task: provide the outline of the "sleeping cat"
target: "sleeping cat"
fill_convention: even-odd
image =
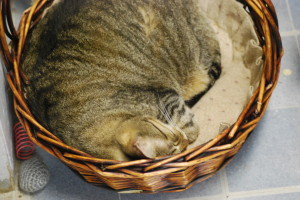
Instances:
[[[128,160],[136,158],[152,158],[181,152],[198,137],[199,131],[188,104],[191,100],[207,91],[221,74],[219,45],[215,35],[206,18],[200,11],[197,0],[55,0],[39,22],[29,33],[25,44],[21,65],[30,82],[24,89],[28,103],[33,113],[40,123],[69,145],[99,158],[119,160]]]

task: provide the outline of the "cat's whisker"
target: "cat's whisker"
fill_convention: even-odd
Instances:
[[[172,126],[168,126],[170,125],[165,124],[158,120],[157,119],[147,118],[146,121],[150,123],[155,127],[168,138],[170,138],[170,134],[174,135],[172,136],[176,135],[175,131]]]
[[[164,117],[167,121],[168,123],[174,126],[175,126],[175,125],[167,110],[165,106],[161,100],[161,99],[158,92],[157,93],[159,101],[159,109],[162,113]]]
[[[178,145],[183,142],[182,141],[187,139],[186,134],[180,127],[176,125],[170,116],[166,108],[162,102],[160,100],[159,103],[159,109],[162,113],[165,118],[172,128],[173,129],[175,130],[180,133],[182,137],[179,137],[179,138],[174,145]],[[176,131],[172,132],[174,134],[176,133],[174,132]]]
[[[169,123],[174,126],[175,126],[175,125],[166,108],[162,102],[160,101],[159,100],[160,107],[159,108],[163,114],[163,115],[168,122]]]
[[[185,132],[178,126],[177,126],[171,118],[167,110],[165,108],[165,113],[166,117],[170,120],[169,121],[173,127],[177,129],[177,130],[183,134],[185,134]]]
[[[171,119],[166,116],[166,111],[163,110],[159,108],[167,122],[170,124],[172,124],[173,123]]]
[[[186,143],[183,141],[187,141],[187,137],[186,135],[179,127],[175,126],[170,126],[161,122],[161,121],[155,119],[147,118],[146,121],[150,123],[154,126],[162,133],[168,138],[170,137],[169,134],[173,134],[171,135],[175,136],[176,140],[174,144],[176,146],[178,146],[180,144],[184,145]]]

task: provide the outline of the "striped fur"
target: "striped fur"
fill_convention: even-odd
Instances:
[[[187,144],[192,142],[198,137],[198,128],[193,119],[193,114],[185,103],[198,94],[206,91],[221,74],[219,45],[212,30],[204,17],[199,11],[196,0],[57,0],[56,4],[50,8],[35,28],[29,33],[22,59],[23,70],[30,80],[30,84],[24,88],[31,108],[38,120],[66,143],[74,147],[98,157],[122,160],[127,160],[133,157],[152,157],[180,152],[186,148]]]

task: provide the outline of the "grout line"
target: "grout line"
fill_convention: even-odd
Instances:
[[[300,37],[299,37],[296,35],[295,34],[296,44],[298,48],[299,56],[300,54],[300,39],[299,41],[300,38]],[[299,34],[299,36],[300,36],[300,35]],[[298,40],[298,38],[299,38],[299,39]]]
[[[120,193],[116,193],[118,194],[118,199],[121,200],[121,194]]]
[[[260,190],[256,190],[239,192],[234,192],[229,194],[231,200],[232,199],[242,198],[249,197],[265,196],[274,195],[284,194],[295,193],[300,193],[300,184],[299,186],[295,186],[285,187],[276,188]]]
[[[298,47],[298,51],[300,56],[300,37],[295,36],[296,38],[297,44],[296,44]],[[299,39],[298,40],[298,38],[299,38]]]
[[[225,195],[224,194],[220,194],[218,195],[212,195],[197,197],[193,197],[185,198],[187,197],[181,198],[176,198],[176,200],[225,200],[227,199]]]
[[[225,195],[212,195],[214,196],[209,196],[199,197],[196,199],[194,200],[226,200],[227,198],[223,196]],[[183,200],[188,200],[186,198]],[[175,200],[180,200],[178,199],[177,199]]]
[[[226,200],[226,197],[224,195],[220,194],[221,195],[212,195],[197,197],[193,197],[185,198],[187,197],[179,198],[174,199],[176,198],[173,199],[175,200]],[[164,199],[163,197],[162,199]]]
[[[20,160],[19,162],[16,158],[14,164],[15,170],[14,187],[13,196],[13,200],[17,200],[15,199],[22,200],[30,200],[32,199],[32,195],[27,193],[25,193],[21,191],[20,190],[18,185],[19,181],[19,170]]]
[[[300,35],[300,31],[298,30],[294,30],[290,31],[284,31],[280,32],[280,35],[283,37],[291,36],[295,36]]]
[[[180,198],[176,197],[175,198],[173,199],[175,200],[175,199],[176,198],[176,199],[177,200],[224,200],[228,199],[223,195],[225,194],[219,194],[217,195],[210,195],[197,197],[193,197],[185,198],[187,197]],[[145,195],[149,195],[149,196],[152,194],[142,194]],[[153,199],[155,199],[154,195],[153,197],[152,195]],[[164,194],[166,193],[162,193],[160,194]],[[164,197],[161,198],[164,199]],[[122,194],[125,195],[127,194]],[[159,199],[161,199],[160,197]]]
[[[197,198],[197,200],[231,200],[243,198],[254,197],[259,197],[284,194],[296,193],[300,193],[300,185],[297,186],[282,187],[276,188],[266,189],[258,190],[254,190],[238,192],[231,192],[225,193],[218,195],[212,195],[200,197]],[[223,186],[223,181],[227,181],[227,176],[225,172],[222,172],[221,175],[221,181]],[[228,190],[228,184],[226,184],[225,191]],[[177,199],[180,200],[184,200],[182,199]]]
[[[285,1],[287,8],[288,13],[291,23],[293,30],[296,30],[294,25],[294,21],[292,15],[292,14],[288,0],[285,0]]]
[[[269,104],[267,109],[270,110],[277,110],[290,109],[295,108],[296,109],[300,108],[300,105],[288,106],[274,107],[273,107]]]
[[[292,14],[290,5],[288,0],[285,0],[285,3],[287,7],[287,11],[289,18],[291,22],[292,28],[294,30],[280,33],[282,37],[287,36],[295,36],[296,42],[296,44],[298,49],[299,55],[300,53],[300,42],[297,36],[300,35],[300,31],[295,28],[294,21]]]
[[[226,168],[225,168],[221,171],[220,175],[220,179],[222,188],[222,191],[226,198],[230,197],[229,196],[229,189],[227,176],[226,172]]]
[[[0,199],[9,200],[14,199],[12,200],[16,199],[14,193],[14,191],[9,191],[11,192],[1,193],[0,194]]]
[[[300,46],[299,41],[297,36],[297,34],[298,36],[300,31],[297,31],[296,26],[295,28],[294,20],[292,14],[290,5],[288,0],[285,0],[287,7],[288,14],[292,25],[292,27],[295,33],[294,36],[295,34],[296,43],[298,50],[299,55],[300,53]]]

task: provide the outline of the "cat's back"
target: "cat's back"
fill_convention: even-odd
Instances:
[[[184,43],[191,39],[179,34],[187,31],[182,23],[186,20],[175,5],[180,6],[171,1],[157,1],[109,0],[102,1],[96,0],[55,0],[58,2],[47,13],[37,26],[29,35],[29,40],[25,47],[23,67],[33,79],[41,79],[35,74],[31,74],[31,72],[41,71],[50,75],[52,80],[60,75],[69,76],[69,80],[80,77],[100,76],[101,80],[106,81],[114,79],[114,81],[119,80],[121,84],[127,83],[132,84],[140,84],[144,86],[155,77],[159,79],[159,75],[167,75],[170,71],[170,67],[178,67],[184,63],[186,54],[184,51]],[[50,74],[56,72],[53,78]],[[177,51],[174,50],[178,47]]]
[[[69,145],[88,152],[94,152],[95,148],[100,151],[96,154],[101,155],[108,147],[112,148],[110,153],[120,147],[113,138],[122,131],[119,127],[124,121],[150,119],[162,120],[162,112],[167,112],[160,109],[161,105],[165,106],[169,111],[178,124],[185,125],[186,120],[181,121],[181,115],[186,116],[192,120],[192,116],[184,102],[197,93],[206,90],[211,83],[217,78],[209,74],[214,63],[220,64],[217,58],[215,63],[209,56],[219,58],[218,44],[213,38],[212,32],[197,8],[196,0],[59,0],[55,0],[53,6],[48,9],[46,13],[38,23],[29,33],[24,46],[24,52],[21,59],[21,66],[30,83],[24,86],[25,94],[32,111],[40,123]],[[128,130],[132,131],[131,123],[128,123]],[[133,127],[141,128],[139,123],[135,125]]]
[[[138,0],[56,0],[54,6],[50,8],[38,24],[29,34],[25,46],[22,64],[23,70],[30,80],[30,84],[27,88],[27,95],[36,113],[42,113],[42,121],[61,123],[60,127],[66,126],[70,121],[77,122],[80,117],[96,120],[95,113],[101,113],[115,103],[111,97],[115,96],[120,91],[129,90],[133,88],[171,88],[180,93],[180,84],[188,78],[187,74],[190,67],[198,67],[201,55],[199,41],[195,33],[195,28],[191,22],[197,13],[193,16],[191,10],[194,0],[186,2],[182,0],[158,0],[152,1]]]
[[[155,76],[159,80],[158,72],[153,65],[153,57],[141,40],[142,36],[137,33],[135,26],[141,22],[137,22],[138,6],[128,1],[70,0],[56,0],[54,6],[49,9],[34,29],[30,32],[26,41],[22,62],[22,67],[31,84],[25,86],[26,96],[33,111],[41,122],[57,129],[63,133],[69,125],[69,131],[85,128],[76,126],[80,124],[91,124],[99,113],[113,105],[114,102],[109,101],[110,97],[116,94],[125,87],[135,86],[146,87],[149,80],[155,80],[150,76]],[[86,119],[89,123],[79,123],[82,118]],[[133,21],[130,25],[129,19]]]

